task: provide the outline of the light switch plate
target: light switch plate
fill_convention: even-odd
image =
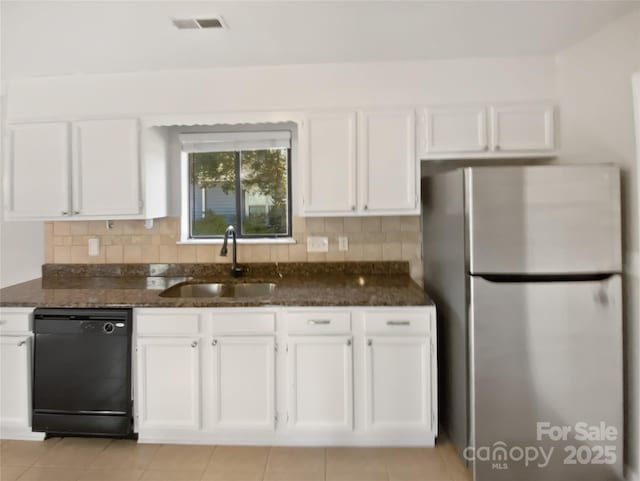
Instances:
[[[308,236],[307,239],[307,252],[328,252],[328,237],[318,236]]]
[[[91,256],[99,256],[100,252],[100,239],[98,238],[93,238],[88,240],[88,255]]]

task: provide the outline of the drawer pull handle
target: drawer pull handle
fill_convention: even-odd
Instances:
[[[21,340],[23,341],[18,342],[17,346],[20,347],[25,345],[26,344],[26,340]]]
[[[197,341],[193,341],[191,344],[192,349],[193,348],[197,347],[198,343]]]
[[[410,321],[387,321],[387,325],[392,326],[408,326],[410,325]]]
[[[329,320],[309,320],[308,323],[312,325],[327,325],[331,323],[331,321]]]

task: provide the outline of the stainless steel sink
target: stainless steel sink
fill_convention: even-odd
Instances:
[[[160,293],[160,297],[187,298],[217,297],[234,298],[261,297],[270,295],[276,289],[276,284],[272,283],[194,283],[186,282],[174,286]]]

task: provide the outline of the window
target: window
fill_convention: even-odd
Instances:
[[[189,239],[217,238],[223,236],[227,226],[233,225],[239,238],[274,238],[291,236],[291,200],[290,177],[291,155],[291,133],[287,131],[271,131],[267,132],[247,132],[184,134],[180,136],[183,153],[186,157],[186,177],[183,181],[183,188],[188,189]]]

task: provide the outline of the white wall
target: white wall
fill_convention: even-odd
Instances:
[[[638,323],[640,312],[638,268],[639,234],[640,230],[638,196],[638,159],[636,153],[632,86],[631,82],[632,74],[640,70],[640,12],[636,11],[612,23],[596,34],[557,54],[557,80],[561,122],[561,162],[608,162],[620,165],[623,177],[623,203],[625,307],[626,401],[626,461],[632,477],[637,478],[639,465],[640,395],[638,382],[640,338]]]
[[[226,68],[201,70],[84,76],[44,77],[11,81],[8,86],[8,116],[11,120],[45,118],[64,113],[71,115],[102,115],[187,113],[297,109],[389,105],[411,105],[429,103],[555,99],[554,62],[553,57],[520,57],[512,58],[468,59],[379,63],[359,63]]]

